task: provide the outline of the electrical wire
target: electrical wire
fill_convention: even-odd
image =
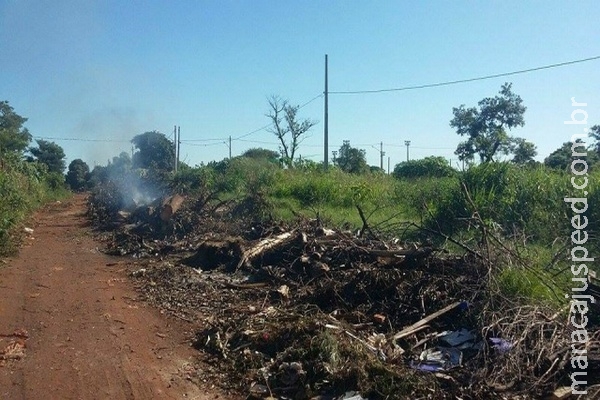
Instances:
[[[340,91],[330,91],[327,93],[336,95],[357,94],[368,94],[389,92],[413,90],[420,89],[446,86],[477,81],[509,76],[559,67],[596,60],[600,59],[600,55],[588,58],[558,63],[542,66],[526,69],[509,72],[495,74],[472,78],[441,82],[428,84],[424,84],[394,88],[370,90]]]
[[[187,139],[181,140],[181,143],[188,142],[203,142],[216,141],[220,141],[227,140],[227,138],[212,138],[208,139]]]
[[[225,143],[225,142],[208,143],[204,144],[200,143],[193,143],[181,141],[180,143],[183,145],[198,147],[208,147],[217,145],[221,145]]]
[[[33,139],[40,140],[47,140],[68,141],[77,141],[98,142],[104,142],[125,143],[131,143],[131,141],[127,140],[122,140],[102,139],[98,139],[76,138],[68,138],[48,137],[44,137],[34,136]]]

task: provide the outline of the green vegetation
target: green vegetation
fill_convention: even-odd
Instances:
[[[431,156],[418,160],[413,160],[402,162],[396,165],[393,172],[393,176],[399,179],[404,178],[410,179],[412,178],[435,177],[439,178],[456,176],[457,172],[444,157],[440,157]]]
[[[32,147],[28,150],[31,154],[30,161],[36,161],[45,165],[50,173],[62,174],[65,168],[65,154],[62,148],[55,143],[40,139],[36,141],[38,145],[38,148]]]
[[[79,159],[75,159],[69,164],[68,171],[66,177],[66,182],[72,190],[76,192],[80,192],[85,190],[89,187],[90,173],[89,166],[83,160]]]
[[[365,150],[352,147],[349,141],[345,141],[337,153],[336,151],[333,161],[334,165],[341,169],[342,171],[355,174],[363,174],[370,170],[366,160],[366,154]]]
[[[27,119],[15,113],[13,108],[9,105],[8,101],[0,101],[0,155],[11,153],[23,153],[31,141],[32,137],[28,130],[23,126]]]
[[[31,211],[48,201],[56,200],[67,195],[67,191],[64,186],[64,179],[61,174],[49,172],[44,164],[24,161],[16,154],[4,154],[0,163],[0,255],[4,256],[14,252],[18,243],[19,236],[16,232]]]
[[[17,114],[7,101],[1,101],[0,106],[0,257],[14,252],[20,235],[16,234],[19,227],[31,211],[45,202],[63,197],[67,194],[62,173],[64,166],[64,153],[61,147],[51,142],[38,140],[38,148],[29,148],[30,156],[25,159],[25,153],[32,138],[31,134],[23,125],[28,119]]]

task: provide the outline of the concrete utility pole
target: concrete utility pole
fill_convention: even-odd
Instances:
[[[180,126],[178,126],[177,141],[177,147],[176,162],[176,166],[178,166],[180,158],[180,146],[181,142],[180,137]]]
[[[408,162],[410,158],[409,157],[409,147],[411,143],[411,141],[409,140],[405,140],[405,144],[407,149],[407,162]]]
[[[389,176],[390,172],[390,158],[388,155],[387,164],[387,173]]]
[[[177,136],[177,127],[178,126],[174,125],[174,141],[173,141],[175,157],[174,160],[174,172],[177,173],[178,165],[177,161],[178,155],[178,148],[177,141],[178,143]]]
[[[231,161],[232,155],[232,146],[231,144],[232,140],[230,135],[229,138],[229,146],[228,144],[229,150],[229,158]]]
[[[383,150],[383,142],[380,142],[380,146],[378,150],[374,145],[370,146],[379,151],[380,155],[380,166],[381,170],[385,171],[383,167],[383,161],[385,153]]]
[[[328,168],[328,56],[326,53],[325,58],[325,76],[324,99],[324,169],[327,170]]]

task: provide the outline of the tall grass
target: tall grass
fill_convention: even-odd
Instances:
[[[15,155],[9,154],[3,156],[0,166],[0,256],[8,255],[15,251],[19,236],[15,234],[15,229],[21,224],[31,211],[45,202],[63,197],[68,193],[64,185],[64,177],[59,174],[48,173],[46,168],[41,164],[22,161]]]
[[[569,178],[565,173],[548,169],[544,167],[526,167],[505,163],[490,163],[473,167],[454,180],[439,180],[433,189],[421,192],[415,204],[421,204],[421,212],[427,225],[436,228],[449,235],[463,232],[472,226],[474,217],[505,236],[524,235],[534,242],[553,241],[557,236],[566,234],[569,221],[563,199],[569,191]]]

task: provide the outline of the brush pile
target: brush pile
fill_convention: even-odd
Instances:
[[[112,222],[120,220],[115,232],[106,238],[109,253],[138,257],[131,270],[145,300],[197,326],[194,346],[211,357],[213,369],[203,371],[204,379],[213,379],[252,398],[306,399],[311,398],[347,398],[518,399],[568,396],[572,367],[570,314],[567,306],[560,311],[548,306],[520,305],[517,300],[504,298],[495,286],[489,261],[473,254],[454,256],[428,245],[327,229],[318,221],[300,221],[293,225],[253,223],[250,219],[230,218],[236,205],[222,204],[209,210],[206,205],[188,198],[167,220],[156,218],[156,212],[135,217],[136,213],[113,217]],[[588,394],[599,383],[600,335],[597,325],[589,324],[590,338],[585,349],[588,359]]]

